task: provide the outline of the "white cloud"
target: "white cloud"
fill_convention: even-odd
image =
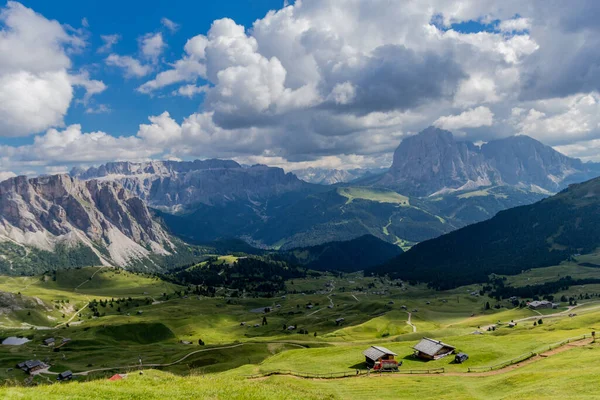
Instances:
[[[557,143],[578,142],[600,133],[600,95],[595,92],[589,94],[575,95],[564,98],[556,98],[532,102],[529,109],[521,108],[513,108],[510,121],[516,133],[528,135],[550,143]]]
[[[167,28],[171,33],[174,33],[179,29],[180,25],[165,17],[164,16],[161,20],[161,24]]]
[[[73,85],[84,86],[86,93],[82,102],[87,102],[91,96],[102,91],[105,87],[102,82],[89,79],[86,72],[71,76],[68,72],[72,65],[68,54],[78,51],[86,45],[84,39],[73,29],[66,29],[56,21],[49,20],[18,3],[10,1],[0,11],[0,20],[2,27],[0,34],[0,136],[23,136],[42,131],[51,126],[61,126],[73,98]]]
[[[8,171],[0,171],[0,182],[1,182],[10,178],[17,176],[15,173]]]
[[[105,63],[110,66],[115,66],[123,69],[126,77],[143,77],[151,72],[151,66],[143,64],[138,60],[130,56],[122,56],[115,54],[111,54],[105,59]]]
[[[140,38],[140,50],[143,55],[154,62],[156,62],[158,58],[162,53],[166,45],[164,41],[161,33],[153,34],[149,33]]]
[[[85,111],[86,114],[100,114],[109,113],[112,111],[110,107],[108,105],[104,104],[99,104],[96,106],[87,107]]]
[[[589,143],[600,138],[598,94],[600,87],[599,27],[594,16],[597,2],[582,0],[582,7],[564,7],[555,2],[508,0],[462,0],[456,3],[443,0],[399,1],[392,6],[385,0],[303,0],[270,12],[247,28],[228,18],[214,21],[210,29],[188,39],[178,58],[163,63],[166,31],[170,23],[163,20],[163,35],[155,33],[140,37],[138,53],[128,56],[110,55],[106,63],[123,68],[128,76],[150,76],[136,91],[150,95],[185,96],[198,105],[198,112],[176,121],[169,113],[153,116],[131,136],[119,137],[114,147],[131,140],[131,157],[216,157],[267,160],[283,165],[351,165],[349,156],[362,163],[386,159],[402,138],[415,133],[436,121],[437,125],[457,130],[468,139],[485,141],[515,133],[529,134],[549,144],[560,146]],[[0,35],[0,54],[12,55],[0,58],[0,76],[24,72],[47,83],[32,86],[52,88],[54,96],[37,95],[41,107],[51,107],[33,118],[25,111],[0,118],[0,135],[10,122],[12,135],[61,125],[72,98],[75,81],[69,54],[83,47],[83,39],[54,21],[34,21],[20,26],[37,26],[37,30],[15,29],[18,46]],[[104,138],[91,142],[94,133],[80,133],[75,142],[89,145],[87,158],[105,159]],[[490,25],[485,32],[464,33],[451,25],[471,20]],[[23,169],[39,168],[20,163],[34,163],[17,148],[2,148]],[[93,95],[102,87],[91,79],[77,83]],[[30,154],[48,155],[39,143],[26,151]],[[38,163],[60,163],[51,157],[36,159]],[[87,110],[103,110],[88,98]],[[104,40],[108,50],[118,38],[111,37]],[[69,85],[59,86],[61,73],[66,76]],[[23,111],[35,103],[22,98]],[[35,127],[14,129],[24,123]],[[15,169],[0,163],[1,170]],[[19,9],[11,3],[6,9]]]
[[[443,116],[437,119],[434,123],[434,125],[444,129],[455,130],[466,128],[476,128],[484,126],[491,126],[493,123],[494,114],[487,107],[482,106],[465,111],[458,115]]]
[[[498,28],[503,32],[522,32],[531,29],[531,22],[529,18],[517,18],[501,21]]]
[[[21,136],[44,130],[50,126],[59,126],[63,124],[63,118],[70,104],[73,94],[69,76],[63,71],[34,74],[24,71],[0,75],[0,135],[5,136]]]
[[[205,85],[201,86],[198,86],[191,84],[187,85],[184,85],[180,87],[176,90],[172,92],[172,95],[175,95],[187,97],[191,98],[197,95],[202,93],[206,93],[209,89],[209,86]]]
[[[112,49],[113,46],[120,41],[121,37],[119,34],[113,34],[109,35],[101,35],[101,38],[104,44],[100,47],[98,48],[97,52],[100,53],[109,53]]]
[[[356,88],[349,82],[345,82],[343,83],[339,83],[335,85],[330,94],[328,98],[332,100],[337,104],[341,104],[343,105],[348,104],[353,101],[356,95]]]

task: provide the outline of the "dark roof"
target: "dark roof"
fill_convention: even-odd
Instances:
[[[455,349],[455,347],[444,343],[443,342],[424,337],[418,344],[413,347],[413,349],[430,356],[435,356],[441,349],[446,348]]]
[[[17,364],[17,368],[25,369],[29,370],[38,367],[44,367],[47,365],[45,364],[39,360],[30,360]]]
[[[58,378],[63,378],[67,377],[72,376],[72,372],[69,370],[63,372],[58,375],[60,377]]]
[[[371,346],[371,347],[364,351],[363,350],[363,355],[364,355],[371,360],[375,361],[385,355],[392,355],[396,356],[397,354],[388,349],[384,347],[378,346]]]

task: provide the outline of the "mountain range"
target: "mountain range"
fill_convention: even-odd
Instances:
[[[174,256],[180,243],[203,245],[232,238],[241,239],[257,248],[281,250],[319,246],[325,243],[345,241],[368,235],[406,249],[416,244],[493,217],[499,211],[536,202],[566,187],[569,183],[582,181],[598,175],[598,165],[567,157],[529,137],[519,136],[491,141],[481,146],[455,139],[450,132],[431,127],[414,136],[404,139],[396,150],[391,168],[383,173],[367,173],[349,183],[337,183],[333,186],[308,183],[282,169],[261,165],[243,166],[232,160],[116,162],[86,169],[74,168],[70,174],[35,178],[15,177],[0,183],[0,267],[5,270],[21,271],[27,253],[30,263],[42,263],[38,253],[60,255],[59,264],[76,265],[95,263],[125,266],[140,264],[158,266],[165,257]]]

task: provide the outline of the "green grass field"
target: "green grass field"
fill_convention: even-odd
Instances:
[[[182,288],[148,276],[97,267],[59,272],[55,275],[31,277],[0,277],[0,290],[40,301],[0,319],[0,337],[25,336],[32,341],[21,346],[0,346],[0,377],[7,386],[0,390],[1,398],[84,398],[92,390],[101,398],[189,398],[192,393],[199,398],[308,398],[366,398],[375,390],[380,398],[414,397],[419,392],[422,398],[500,398],[517,393],[523,398],[536,398],[537,393],[569,397],[559,384],[542,385],[543,374],[531,374],[533,366],[547,363],[551,377],[575,371],[577,363],[569,354],[591,361],[600,351],[595,345],[571,350],[510,372],[485,377],[465,376],[468,367],[484,367],[504,362],[531,352],[538,352],[555,343],[600,329],[600,301],[596,298],[584,301],[575,309],[577,317],[569,317],[565,305],[558,310],[544,310],[541,315],[531,310],[515,308],[504,300],[497,309],[484,310],[485,303],[497,304],[494,299],[470,294],[480,290],[482,285],[472,285],[445,292],[434,291],[422,285],[413,286],[358,274],[336,275],[327,274],[286,282],[286,295],[272,298],[239,297],[231,298],[176,294]],[[365,368],[362,351],[371,345],[382,345],[396,352],[404,370],[445,368],[445,376],[412,376],[388,375],[324,381],[278,376],[249,381],[245,376],[279,370],[290,370],[300,373],[335,373]],[[11,369],[16,363],[33,358],[47,360],[54,374],[69,369],[76,373],[90,371],[87,375],[77,376],[79,383],[46,385],[56,377],[42,374],[33,380],[42,385],[34,389],[13,387],[23,384],[26,376],[22,371]],[[427,362],[414,359],[412,347],[424,336],[440,339],[471,355],[466,365],[454,364],[450,358]],[[516,285],[555,280],[556,274],[567,274],[564,268],[550,267],[507,278]],[[67,338],[72,340],[57,351],[41,345],[46,337]],[[93,299],[116,299],[113,304],[98,305],[99,318],[93,316],[86,303]],[[593,276],[595,267],[567,266],[581,276]],[[117,372],[131,372],[123,382],[108,382],[105,378]],[[57,329],[31,329],[22,322]],[[519,322],[515,329],[506,326],[511,319]],[[140,357],[146,373],[138,375]],[[492,333],[485,330],[490,324],[497,327]],[[582,288],[572,287],[567,292],[576,293]],[[509,385],[510,393],[496,385]],[[263,314],[264,307],[272,307],[272,312]],[[147,371],[150,365],[161,371]],[[533,326],[541,318],[545,323]],[[413,327],[408,324],[409,311]],[[483,335],[472,334],[480,329]]]
[[[347,187],[343,188],[338,188],[338,194],[348,199],[347,204],[351,202],[355,199],[359,199],[383,203],[388,203],[397,204],[404,207],[410,206],[409,198],[392,191],[376,190],[370,188],[356,187]]]

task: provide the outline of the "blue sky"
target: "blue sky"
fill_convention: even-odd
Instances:
[[[600,162],[600,25],[593,23],[600,14],[600,2],[580,0],[577,7],[566,7],[562,2],[497,0],[308,0],[286,3],[282,0],[225,1],[66,1],[25,0],[0,2],[0,179],[16,174],[62,173],[77,165],[85,166],[120,160],[139,161],[157,159],[232,158],[245,164],[260,163],[296,170],[310,167],[344,169],[390,166],[394,150],[403,139],[431,125],[452,131],[458,138],[483,142],[512,135],[529,135],[571,156]]]
[[[86,18],[89,24],[89,46],[81,53],[73,57],[75,67],[85,67],[93,71],[93,77],[106,83],[108,88],[95,99],[100,103],[110,105],[110,114],[86,114],[83,106],[73,105],[64,119],[66,124],[81,124],[86,131],[103,130],[117,136],[135,134],[139,124],[147,122],[148,115],[157,115],[168,109],[174,118],[181,119],[197,110],[199,105],[180,97],[150,97],[134,91],[144,79],[125,79],[117,68],[100,68],[107,54],[97,54],[97,50],[103,43],[99,35],[119,34],[121,38],[113,48],[114,52],[121,54],[132,54],[138,50],[138,37],[150,32],[162,32],[169,44],[162,58],[167,63],[179,59],[186,40],[195,35],[207,32],[214,20],[228,17],[249,28],[255,20],[264,16],[269,10],[281,8],[284,0],[213,1],[189,1],[175,0],[171,1],[107,0],[99,1],[61,0],[57,2],[44,0],[34,0],[21,2],[46,17],[77,28],[82,28],[82,19]],[[33,137],[9,138],[0,138],[0,144],[17,144],[30,143]],[[168,18],[180,26],[173,34],[161,24],[161,18]]]

